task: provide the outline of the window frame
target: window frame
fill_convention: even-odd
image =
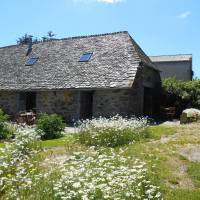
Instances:
[[[37,57],[29,57],[26,61],[25,65],[27,66],[31,66],[35,64],[37,62],[39,58]],[[31,62],[31,60],[35,60],[33,61]],[[31,63],[29,63],[30,61]]]
[[[86,52],[82,54],[79,59],[79,62],[89,62],[93,54],[93,52]],[[84,59],[84,56],[88,55],[86,56],[88,56],[87,59]]]

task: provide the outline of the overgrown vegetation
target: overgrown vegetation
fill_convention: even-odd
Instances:
[[[12,138],[15,131],[14,125],[13,127],[12,125],[8,123],[8,116],[5,114],[4,113],[1,108],[0,110],[0,140],[4,139],[8,139]]]
[[[151,184],[147,176],[147,170],[144,163],[136,159],[127,158],[115,153],[112,149],[111,152],[84,152],[76,153],[68,158],[64,168],[62,171],[62,176],[55,185],[54,190],[55,188],[56,195],[62,199],[103,199],[114,199],[118,200],[125,199],[162,199],[161,193],[159,192],[159,188]]]
[[[177,114],[180,114],[182,111],[183,110],[190,107],[200,109],[200,80],[185,81],[177,80],[174,78],[168,78],[162,80],[163,95],[163,101],[161,102],[164,102],[165,106],[175,106],[177,109]]]
[[[147,137],[146,133],[148,132],[143,131],[144,128],[147,124],[147,119],[143,118],[140,119],[134,118],[129,119],[123,118],[117,115],[111,118],[103,118],[88,120],[83,121],[79,126],[79,130],[78,139],[80,143],[85,144],[91,146],[101,146],[114,147],[123,145],[128,144],[135,141],[138,141],[143,138]]]
[[[41,113],[36,121],[36,130],[41,134],[41,138],[45,140],[50,139],[55,139],[61,137],[62,137],[62,130],[63,132],[66,125],[63,120],[62,117],[56,114],[51,114],[51,115],[44,113]]]
[[[36,184],[40,177],[37,171],[38,162],[34,162],[34,158],[37,154],[39,150],[39,146],[35,143],[37,139],[38,141],[39,137],[34,131],[22,129],[17,132],[16,133],[15,137],[12,142],[7,144],[3,149],[0,149],[0,196],[2,196],[6,199],[12,200],[17,199],[24,199],[23,194],[29,191],[29,194],[32,188],[33,184]]]
[[[26,200],[39,199],[57,200],[66,199],[89,199],[162,199],[162,195],[159,188],[152,183],[148,177],[148,170],[145,163],[133,157],[123,157],[123,150],[120,152],[114,150],[116,149],[102,148],[96,150],[90,147],[81,152],[74,149],[71,155],[69,153],[65,159],[64,164],[59,165],[54,158],[53,164],[47,160],[44,162],[44,156],[49,154],[46,152],[41,152],[41,146],[38,142],[40,135],[28,126],[27,129],[18,129],[15,138],[11,142],[1,149],[0,158],[0,199],[10,200],[19,199],[28,199]],[[70,143],[73,139],[68,138]],[[45,145],[49,146],[45,140]]]
[[[86,199],[128,199],[132,200],[137,199],[147,199],[186,200],[190,199],[195,200],[200,196],[199,181],[199,172],[200,166],[198,162],[191,162],[187,158],[180,154],[180,150],[184,148],[189,144],[200,144],[199,129],[200,125],[197,123],[170,127],[161,125],[159,126],[146,126],[146,119],[135,119],[131,121],[116,116],[114,119],[101,120],[97,119],[93,119],[91,124],[96,127],[113,128],[114,126],[118,130],[128,127],[142,132],[142,135],[136,140],[122,144],[116,142],[114,148],[107,147],[107,139],[104,144],[93,147],[87,145],[83,145],[76,140],[76,134],[67,135],[59,139],[40,141],[40,135],[31,127],[22,128],[18,126],[15,139],[1,146],[0,155],[0,200],[7,200],[22,199],[33,200],[39,199],[48,200],[75,199],[75,200]],[[83,128],[90,123],[82,123]],[[117,132],[109,132],[109,136],[115,133]],[[79,127],[79,131],[85,130]],[[115,143],[115,137],[110,137],[112,138]]]

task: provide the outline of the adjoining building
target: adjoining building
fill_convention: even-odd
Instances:
[[[151,115],[155,114],[159,104],[159,93],[161,85],[161,81],[159,71],[149,58],[127,32],[118,32],[106,34],[85,36],[68,38],[36,43],[29,45],[15,45],[0,48],[0,107],[4,109],[8,114],[14,115],[22,111],[35,110],[35,112],[57,113],[63,115],[67,121],[73,121],[86,118],[103,116],[107,117],[117,114],[124,116],[139,115]]]
[[[192,64],[192,54],[180,54],[178,55],[168,55],[154,56],[150,56],[150,58],[152,61],[157,67],[160,70],[161,78],[165,78],[174,77],[179,80],[189,81],[192,80],[193,75]]]

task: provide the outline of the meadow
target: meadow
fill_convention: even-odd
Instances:
[[[172,126],[160,125],[150,126],[145,118],[136,118],[126,119],[118,116],[108,119],[102,118],[84,121],[79,124],[75,133],[64,133],[61,138],[46,140],[41,140],[41,135],[31,126],[17,127],[14,138],[1,142],[0,161],[0,199],[4,200],[11,199],[50,200],[71,199],[75,200],[106,199],[112,200],[116,199],[152,199],[181,200],[195,200],[199,198],[200,194],[200,179],[199,175],[200,165],[198,161],[189,159],[191,158],[183,153],[186,148],[191,145],[197,149],[200,142],[200,124],[196,123],[185,125]]]

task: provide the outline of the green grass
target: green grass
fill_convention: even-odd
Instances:
[[[6,145],[4,143],[0,143],[0,148],[2,148]]]
[[[176,131],[175,127],[172,127],[160,125],[158,126],[149,126],[143,131],[146,131],[149,138],[158,140],[159,139],[163,136],[171,135],[175,133]]]
[[[164,199],[167,200],[199,200],[200,198],[200,189],[196,190],[179,189],[176,189],[172,190],[166,195]]]
[[[196,187],[200,188],[200,163],[196,162],[190,162],[188,166],[188,173],[190,176],[194,181]]]
[[[73,143],[75,140],[73,136],[74,135],[68,135],[61,137],[61,138],[49,140],[46,140],[40,141],[41,146],[46,148],[59,147],[63,147]],[[4,147],[5,145],[2,141],[0,144],[0,148]]]
[[[41,141],[41,146],[46,148],[59,147],[64,147],[68,145],[73,143],[75,140],[73,136],[74,135],[67,135],[58,139],[48,140]]]

